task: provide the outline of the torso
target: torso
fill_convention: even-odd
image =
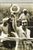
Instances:
[[[29,16],[28,12],[26,16],[23,12],[23,14],[21,14],[21,20],[25,18],[29,20]]]
[[[27,28],[25,32],[22,28],[22,26],[20,26],[18,30],[18,36],[22,38],[26,38],[24,37],[29,38],[30,36],[30,30],[28,29]]]

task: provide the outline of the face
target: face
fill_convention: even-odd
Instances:
[[[24,11],[25,16],[27,13],[27,11]]]
[[[22,27],[26,27],[28,24],[27,20],[25,19],[23,19],[22,22]]]

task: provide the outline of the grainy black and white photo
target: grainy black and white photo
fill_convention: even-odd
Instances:
[[[30,3],[23,3],[25,4],[22,3],[18,4],[20,3],[15,4],[17,3],[0,3],[0,50],[33,50],[33,3],[29,4]]]

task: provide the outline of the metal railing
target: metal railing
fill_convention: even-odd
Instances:
[[[16,46],[14,50],[33,50],[33,38],[20,38],[12,37],[9,37],[5,38],[0,38],[0,43],[1,43],[4,41],[8,40],[12,41],[16,41]],[[7,49],[2,48],[4,49],[2,50],[7,50]],[[10,49],[9,50],[13,50],[11,49]],[[2,42],[1,41],[2,39]]]

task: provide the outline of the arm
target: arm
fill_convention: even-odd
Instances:
[[[15,17],[14,20],[14,29],[17,33],[18,30],[17,23],[17,17]]]
[[[22,16],[20,15],[21,16],[17,19],[18,21],[21,20]]]

